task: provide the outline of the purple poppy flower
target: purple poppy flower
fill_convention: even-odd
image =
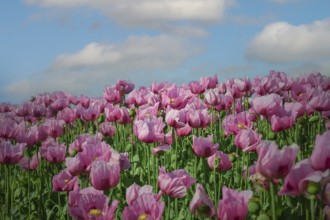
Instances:
[[[133,205],[134,201],[141,196],[145,194],[149,194],[154,196],[153,197],[158,201],[160,199],[161,195],[161,193],[159,194],[155,194],[151,191],[153,190],[152,186],[148,185],[140,186],[135,183],[134,183],[126,189],[126,199],[127,203],[129,206]]]
[[[250,113],[246,111],[236,114],[232,114],[228,115],[223,119],[222,123],[222,127],[224,130],[226,134],[238,134],[238,132],[242,129],[252,128],[252,122],[250,119]]]
[[[203,86],[200,82],[196,81],[192,81],[188,84],[190,91],[194,94],[202,94],[205,90],[207,85],[204,84]]]
[[[206,218],[213,217],[216,213],[216,209],[211,200],[206,193],[202,185],[201,184],[197,184],[196,187],[196,191],[191,201],[190,200],[189,208],[190,212],[194,214],[196,216],[200,218]]]
[[[103,97],[110,103],[114,103],[112,104],[119,103],[120,101],[120,95],[119,91],[117,91],[115,86],[106,86],[103,93]]]
[[[71,201],[69,200],[69,212],[72,217],[79,219],[87,219],[92,220],[96,219],[101,220],[110,220],[114,219],[116,215],[115,212],[118,205],[118,201],[114,200],[109,207],[109,198],[101,191],[97,190],[92,187],[89,187],[82,190],[70,192],[69,197],[71,197]]]
[[[153,116],[150,116],[149,119],[143,120],[136,120],[135,119],[133,128],[135,136],[141,141],[146,143],[150,143],[161,142],[164,140],[164,135],[163,130],[165,126],[164,122],[163,122],[162,118],[159,117],[157,118]]]
[[[280,95],[276,94],[271,94],[267,95],[255,97],[252,99],[251,104],[253,109],[257,114],[267,116],[271,116],[275,114],[278,110],[280,107],[281,109],[282,98]]]
[[[0,132],[0,138],[7,139],[14,139],[16,136],[18,132],[17,127],[18,126],[16,122],[14,120],[10,119],[6,119],[6,120],[1,121]]]
[[[117,91],[119,91],[120,94],[127,94],[131,92],[134,88],[135,87],[134,83],[131,82],[127,80],[118,80],[115,86]]]
[[[116,127],[111,124],[113,123],[109,122],[103,122],[100,126],[100,132],[101,132],[103,136],[110,137],[114,136],[116,132]]]
[[[330,143],[330,130],[327,130],[321,135],[318,134],[316,137],[314,150],[313,151],[310,157],[310,161],[313,168],[317,170],[324,171],[330,168],[330,147],[329,149]]]
[[[221,97],[218,89],[216,87],[215,89],[211,89],[207,90],[204,94],[204,102],[208,105],[212,106],[216,106],[220,105],[222,100],[221,101]]]
[[[186,110],[184,109],[179,110],[170,108],[167,108],[165,120],[168,125],[175,128],[181,128],[185,126],[186,124]]]
[[[208,166],[209,164],[210,169],[214,170],[215,169],[220,172],[223,172],[228,170],[232,167],[232,163],[230,160],[229,156],[220,151],[217,151],[211,156],[207,158]]]
[[[309,103],[314,110],[319,111],[326,111],[330,110],[330,92],[328,91],[323,91],[319,93],[312,98]]]
[[[140,220],[161,220],[164,210],[165,206],[165,202],[161,202],[156,199],[153,194],[146,193],[148,194],[143,194],[137,197],[132,203],[132,204],[126,207],[125,208],[123,212],[122,219],[125,220],[130,220],[135,219]]]
[[[247,217],[248,213],[248,203],[251,198],[253,194],[253,192],[249,190],[239,192],[233,189],[228,188],[224,185],[222,188],[222,198],[219,202],[218,210],[217,215],[218,219],[225,220],[233,220],[231,219],[239,220],[243,220]]]
[[[209,157],[214,154],[217,150],[219,145],[217,144],[213,144],[213,135],[208,135],[208,137],[207,138],[201,137],[196,137],[194,134],[193,138],[193,142],[192,149],[194,154],[199,157]]]
[[[76,120],[76,116],[73,109],[68,107],[65,108],[61,111],[58,113],[57,118],[58,120],[62,120],[66,123],[68,124],[74,122]]]
[[[113,188],[119,183],[120,177],[120,167],[119,162],[116,163],[106,162],[103,160],[97,160],[93,162],[91,166],[90,179],[91,184],[95,189],[100,190],[106,190],[112,188]]]
[[[46,160],[49,162],[56,163],[64,161],[66,157],[66,147],[64,143],[62,144],[57,143],[54,138],[49,138],[43,142],[41,148],[41,156]]]
[[[62,171],[54,176],[53,177],[52,181],[53,191],[57,192],[66,191],[71,191],[75,188],[73,187],[77,187],[78,183],[78,177],[75,176],[75,177],[71,175],[69,171],[66,169]]]
[[[10,142],[4,141],[2,142],[0,142],[0,164],[15,164],[19,162],[23,156],[23,153],[26,146],[26,144],[16,144],[14,147]]]
[[[187,189],[190,188],[191,185],[196,182],[195,178],[190,177],[188,172],[182,169],[176,170],[170,173],[166,173],[165,167],[160,167],[159,170],[159,174],[157,179],[159,188],[166,194],[171,197],[176,198],[180,198],[184,197],[187,193]]]
[[[31,157],[33,158],[23,157],[20,161],[20,168],[28,171],[32,171],[36,169],[39,165],[40,159],[40,154],[39,152],[35,154]]]
[[[243,129],[239,131],[235,138],[234,142],[237,147],[244,151],[255,151],[257,146],[260,142],[261,141],[261,137],[257,132],[253,130],[248,128],[249,129]]]
[[[162,155],[163,154],[167,151],[171,149],[171,146],[167,145],[162,145],[160,146],[154,147],[152,150],[152,154],[156,156]]]
[[[296,158],[298,151],[298,146],[295,144],[290,145],[292,146],[281,148],[283,149],[279,150],[277,144],[274,142],[266,141],[262,141],[257,148],[258,158],[256,166],[257,172],[261,173],[264,176],[270,179],[277,179],[285,177],[288,174],[292,167]]]

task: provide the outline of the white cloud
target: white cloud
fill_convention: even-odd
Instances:
[[[326,20],[316,21],[312,24],[300,25],[292,25],[286,22],[277,22],[266,25],[262,31],[256,35],[254,39],[248,44],[246,53],[248,58],[264,61],[270,63],[283,63],[297,61],[308,61],[318,59],[330,59],[330,19],[324,19]]]
[[[181,65],[190,57],[198,54],[202,49],[191,45],[181,38],[165,35],[157,36],[131,36],[125,42],[118,44],[91,43],[87,45],[79,51],[71,54],[62,54],[57,57],[48,69],[32,78],[8,85],[5,89],[7,93],[19,98],[26,98],[41,92],[61,90],[71,92],[78,95],[82,94],[98,96],[102,95],[104,85],[109,84],[113,84],[119,79],[128,79],[134,82],[142,82],[146,85],[150,85],[156,74],[158,80],[167,80],[168,75],[164,74],[164,71],[173,71]]]
[[[195,21],[213,22],[222,19],[226,8],[233,4],[234,0],[133,0],[135,1],[127,0],[99,0],[95,1],[83,0],[23,0],[30,5],[35,5],[48,8],[75,8],[84,7],[93,8],[101,11],[108,16],[115,19],[120,23],[130,26],[151,26],[159,23],[184,20]]]

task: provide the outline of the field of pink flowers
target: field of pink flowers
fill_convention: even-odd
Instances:
[[[64,92],[57,92],[40,94],[19,105],[0,104],[0,219],[82,219],[109,220],[113,219],[136,220],[150,220],[211,219],[230,220],[253,219],[261,220],[274,219],[330,219],[330,78],[317,73],[291,78],[284,73],[272,71],[267,76],[253,79],[237,78],[219,82],[217,76],[204,77],[187,85],[178,85],[164,82],[154,83],[150,86],[137,88],[130,81],[120,80],[114,85],[105,87],[102,98],[93,98],[82,95],[77,97]]]

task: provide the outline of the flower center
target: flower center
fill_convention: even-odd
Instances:
[[[174,103],[175,99],[174,98],[170,98],[170,103]]]
[[[149,215],[144,213],[142,214],[140,214],[137,220],[143,220],[147,219]]]
[[[66,184],[70,181],[68,179],[64,179],[64,183]]]
[[[102,213],[100,209],[90,209],[89,214],[93,216],[100,216]]]
[[[238,122],[237,127],[241,129],[245,128],[245,125],[241,123],[239,123]]]

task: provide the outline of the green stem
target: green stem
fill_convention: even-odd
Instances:
[[[9,199],[10,193],[9,195],[10,190],[9,189],[10,185],[9,174],[10,176],[9,171],[9,164],[6,164],[5,167],[5,177],[6,181],[5,190],[6,193],[5,198],[5,203],[7,208],[7,212],[8,216],[10,216],[10,212]]]
[[[28,212],[29,220],[31,220],[31,204],[30,189],[30,180],[31,182],[30,175],[30,171],[31,173],[30,168],[30,160],[31,160],[29,157],[28,165],[29,169],[28,170],[28,199],[29,197],[28,202],[28,207],[29,205],[28,210],[29,210]]]
[[[315,208],[314,210],[315,206],[315,198],[313,194],[310,199],[310,208],[311,216],[311,220],[315,220]]]
[[[170,218],[170,210],[171,212],[170,203],[170,198],[171,197],[167,196],[167,203],[166,208],[167,206],[167,212],[166,219],[169,220]]]
[[[215,190],[214,195],[214,203],[216,204],[217,203],[218,195],[217,196],[218,192],[217,194],[218,191],[217,186],[218,188],[217,183],[217,176],[216,173],[217,175],[216,170],[215,166],[213,170],[214,178],[214,185],[215,189],[214,187]]]
[[[270,187],[271,201],[271,207],[272,215],[272,219],[274,220],[278,219],[276,217],[276,210],[275,197],[275,193],[274,184],[271,179],[270,183]]]

